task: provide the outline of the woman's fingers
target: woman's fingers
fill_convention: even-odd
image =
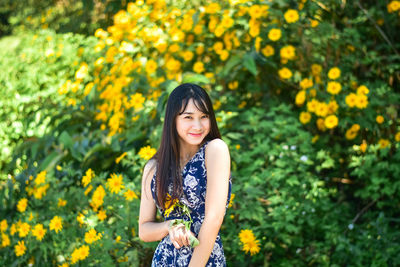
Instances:
[[[187,231],[185,226],[183,225],[179,225],[177,226],[172,228],[170,232],[170,238],[172,243],[176,249],[180,249],[183,246],[188,246],[190,243],[189,239],[190,231]]]

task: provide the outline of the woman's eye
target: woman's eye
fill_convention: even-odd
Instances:
[[[183,118],[187,119],[191,119],[193,117],[189,116],[186,116]]]
[[[202,116],[202,118],[209,118],[207,117],[209,116],[206,115]]]

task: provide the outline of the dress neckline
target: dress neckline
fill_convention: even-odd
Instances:
[[[206,141],[200,146],[198,150],[190,159],[184,166],[181,170],[181,173],[184,173],[189,163],[190,163],[194,160],[196,156],[209,141],[208,140]]]

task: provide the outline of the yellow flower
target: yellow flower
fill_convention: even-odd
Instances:
[[[67,203],[67,201],[61,198],[58,198],[58,207],[62,207],[66,205]]]
[[[249,241],[244,243],[243,246],[242,250],[246,252],[247,254],[249,251],[252,256],[256,254],[260,251],[259,240],[249,240]]]
[[[19,200],[17,204],[17,210],[20,212],[25,212],[26,208],[27,208],[28,200],[25,198],[23,198]]]
[[[357,100],[357,95],[353,93],[351,93],[345,97],[345,101],[348,106],[351,107],[352,107],[356,106]]]
[[[318,64],[312,64],[311,69],[313,77],[314,76],[318,76],[321,72],[322,70],[322,66]]]
[[[268,6],[254,5],[252,5],[248,10],[249,15],[253,18],[259,18],[267,15],[267,12]]]
[[[155,72],[157,69],[157,63],[153,60],[148,60],[146,64],[146,65],[145,69],[147,74],[151,74]]]
[[[33,236],[35,236],[38,241],[41,241],[45,235],[46,233],[46,229],[44,229],[42,224],[37,224],[32,231]]]
[[[84,221],[85,217],[84,214],[83,214],[79,212],[78,216],[76,218],[80,225],[84,224],[85,222]]]
[[[281,69],[278,72],[278,73],[281,79],[288,79],[292,77],[292,72],[287,68],[285,67]]]
[[[15,245],[14,249],[15,247],[15,253],[17,257],[21,256],[25,254],[26,248],[24,241],[17,241],[19,242]]]
[[[266,57],[268,57],[274,55],[275,51],[273,47],[270,45],[266,45],[265,47],[261,49],[262,54]]]
[[[249,22],[249,32],[250,36],[254,37],[254,38],[258,36],[260,33],[260,28],[261,22],[259,20],[252,18]]]
[[[222,20],[220,24],[220,25],[225,29],[223,30],[228,29],[234,25],[234,20],[228,15],[224,15]]]
[[[138,197],[134,191],[129,189],[124,193],[124,198],[125,196],[126,200],[131,201],[134,199],[138,199]]]
[[[18,228],[19,236],[20,237],[25,237],[29,234],[31,227],[28,223],[24,222],[25,223],[21,223]]]
[[[391,1],[387,6],[387,9],[389,13],[398,12],[396,11],[400,10],[400,1],[399,1],[393,0],[395,1]]]
[[[8,235],[3,233],[1,233],[1,241],[2,239],[1,247],[5,247],[10,245],[10,240]]]
[[[149,147],[151,146],[145,146],[147,147],[142,147],[138,153],[139,156],[144,159],[147,160],[151,159],[156,152],[156,149],[154,148]]]
[[[336,101],[334,100],[332,100],[332,101],[328,103],[328,114],[332,114],[336,112],[339,107]]]
[[[319,21],[318,20],[310,19],[310,23],[312,28],[314,28],[318,26],[319,25]]]
[[[356,104],[357,108],[362,109],[366,108],[368,104],[368,97],[366,95],[358,94],[356,100]]]
[[[238,83],[239,85],[238,81],[233,81],[228,83],[228,88],[232,90],[234,90],[238,88]]]
[[[328,105],[326,103],[322,102],[319,102],[317,106],[315,112],[316,115],[321,117],[325,117],[328,113],[329,112]]]
[[[106,185],[112,193],[114,193],[118,194],[124,187],[122,180],[123,179],[122,175],[111,174],[111,178],[107,179],[107,181]]]
[[[287,22],[289,23],[293,23],[299,20],[299,16],[298,11],[293,9],[291,9],[287,10],[284,14],[284,17]]]
[[[178,51],[179,51],[180,47],[178,44],[175,43],[173,44],[170,46],[169,45],[168,51],[172,53],[174,53]]]
[[[180,70],[181,66],[181,65],[180,61],[177,60],[173,58],[170,58],[166,63],[166,67],[168,71],[174,72],[178,72]]]
[[[351,128],[350,129],[354,131],[358,131],[360,129],[360,125],[358,124],[353,124]]]
[[[300,86],[303,90],[304,88],[304,90],[309,88],[313,86],[313,82],[312,79],[304,78],[302,81],[301,79]]]
[[[357,135],[357,131],[354,131],[354,130],[350,128],[350,130],[349,128],[346,132],[346,136],[345,134],[346,139],[351,140],[353,140]]]
[[[367,95],[369,93],[369,89],[364,85],[362,85],[358,87],[357,90],[357,94],[362,94]]]
[[[400,142],[400,132],[397,132],[395,135],[395,141]]]
[[[100,210],[97,214],[99,220],[102,221],[107,218],[106,212],[104,210]]]
[[[96,189],[92,196],[91,203],[90,203],[92,207],[96,209],[100,207],[103,203],[104,195],[105,197],[106,193],[102,185],[99,185]]]
[[[340,77],[341,73],[340,69],[336,67],[334,67],[330,69],[328,73],[329,80],[330,79],[334,80]]]
[[[302,91],[299,91],[296,95],[295,101],[296,105],[300,106],[304,104],[306,97],[306,92],[304,90],[300,90]]]
[[[49,226],[50,230],[54,230],[57,233],[63,228],[62,223],[62,218],[58,216],[54,216],[52,220],[50,222]]]
[[[193,52],[189,51],[185,51],[182,53],[182,57],[183,57],[185,61],[189,61],[192,60],[193,56],[194,56]]]
[[[92,184],[91,186],[90,184],[85,191],[84,194],[87,195],[90,193],[93,188]]]
[[[47,172],[45,171],[41,171],[43,172],[40,172],[37,176],[35,180],[35,184],[38,185],[43,183],[44,185],[45,181]]]
[[[361,150],[364,154],[367,148],[367,144],[364,139],[363,142],[360,146],[360,152]]]
[[[117,157],[115,161],[117,165],[118,163],[119,165],[119,163],[127,154],[127,152],[122,153],[118,158]]]
[[[75,78],[78,80],[80,80],[86,77],[88,73],[88,64],[84,62],[83,62],[78,70],[75,74]]]
[[[274,28],[270,30],[268,34],[268,38],[272,41],[276,41],[280,39],[281,37],[281,30],[279,29]]]
[[[132,95],[131,94],[131,98],[129,102],[130,106],[134,107],[135,110],[137,110],[143,107],[143,103],[145,102],[145,99],[141,93],[136,93]]]
[[[10,233],[12,236],[16,233],[17,229],[16,230],[16,225],[13,223],[10,228]]]
[[[165,205],[166,208],[164,212],[164,217],[168,217],[169,215],[179,203],[179,200],[177,199],[173,199],[173,202],[172,199],[172,197],[167,193]],[[171,204],[171,200],[172,202]]]
[[[84,96],[87,96],[91,91],[94,86],[94,83],[93,82],[89,82],[85,87],[84,92]],[[57,166],[57,170],[59,170],[59,171],[63,169],[61,168],[62,169],[58,169],[61,167],[59,166]]]
[[[221,8],[219,4],[217,3],[210,3],[209,5],[205,7],[205,12],[209,14],[214,14],[221,10]]]
[[[280,55],[282,59],[292,60],[294,59],[296,55],[296,51],[294,46],[290,45],[289,45],[282,47],[280,50]]]
[[[88,257],[89,253],[89,246],[85,245],[82,246],[78,248],[75,248],[71,255],[71,263],[74,264],[78,261],[81,260],[83,260]]]
[[[319,103],[316,99],[313,99],[307,103],[307,110],[310,112],[315,112],[317,107]]]
[[[388,147],[390,145],[390,141],[387,139],[380,139],[378,142],[380,149],[382,149]]]
[[[40,199],[47,194],[46,193],[46,192],[49,187],[49,184],[45,184],[45,185],[35,188],[34,192],[34,196],[36,199]]]
[[[193,67],[193,69],[196,73],[200,73],[204,72],[205,68],[204,69],[204,65],[203,63],[198,61],[198,62],[195,63]]]
[[[90,168],[86,171],[85,176],[82,177],[82,183],[85,188],[91,181],[93,177],[94,179],[95,174],[92,170],[91,168]]]
[[[342,87],[340,83],[334,81],[330,81],[329,83],[328,81],[327,90],[328,92],[334,95],[338,94],[341,91]]]
[[[196,35],[200,35],[201,34],[203,30],[203,26],[201,25],[196,25],[193,30],[193,31]]]
[[[317,128],[321,131],[325,131],[326,129],[325,124],[325,120],[321,118],[318,118],[316,122],[317,126]]]
[[[0,224],[0,230],[1,232],[5,232],[7,230],[8,226],[7,220],[5,219],[3,219]]]
[[[331,129],[337,126],[338,124],[338,118],[334,115],[328,115],[330,116],[326,117],[324,122],[326,127],[330,129]]]
[[[95,229],[90,229],[89,231],[85,233],[85,237],[84,238],[86,243],[90,244],[96,241],[101,239],[102,238],[102,234],[101,233],[97,233]]]
[[[226,50],[222,50],[220,54],[220,58],[222,61],[226,61],[229,56],[229,52]]]
[[[234,198],[235,198],[235,194],[233,192],[231,195],[230,201],[228,205],[228,208],[232,207]],[[239,147],[240,149],[240,144]]]
[[[384,117],[380,115],[379,114],[376,118],[376,122],[379,124],[382,124],[384,121]]]
[[[302,124],[307,124],[311,119],[311,114],[308,112],[301,112],[300,115],[299,119]]]
[[[69,264],[68,263],[64,263],[60,265],[57,266],[60,267],[69,267]]]
[[[260,249],[259,244],[259,240],[256,239],[252,230],[246,229],[240,231],[239,236],[240,241],[242,244],[243,245],[242,250],[246,252],[247,253],[251,253],[249,254],[253,255],[258,253]]]

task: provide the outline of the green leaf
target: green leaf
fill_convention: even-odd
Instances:
[[[74,143],[72,138],[71,137],[68,133],[69,132],[63,131],[59,137],[59,141],[63,144],[64,144],[64,146],[70,149],[72,149],[73,145],[73,143]]]
[[[244,67],[246,67],[255,77],[257,74],[257,67],[254,59],[250,54],[246,54],[248,55],[245,55],[243,63]]]
[[[210,80],[205,76],[200,74],[192,73],[185,73],[182,80],[183,83],[187,83],[204,84],[209,84],[210,82]]]
[[[222,71],[222,76],[227,76],[234,67],[239,64],[242,60],[241,56],[237,55],[234,55],[228,60],[224,67]]]

